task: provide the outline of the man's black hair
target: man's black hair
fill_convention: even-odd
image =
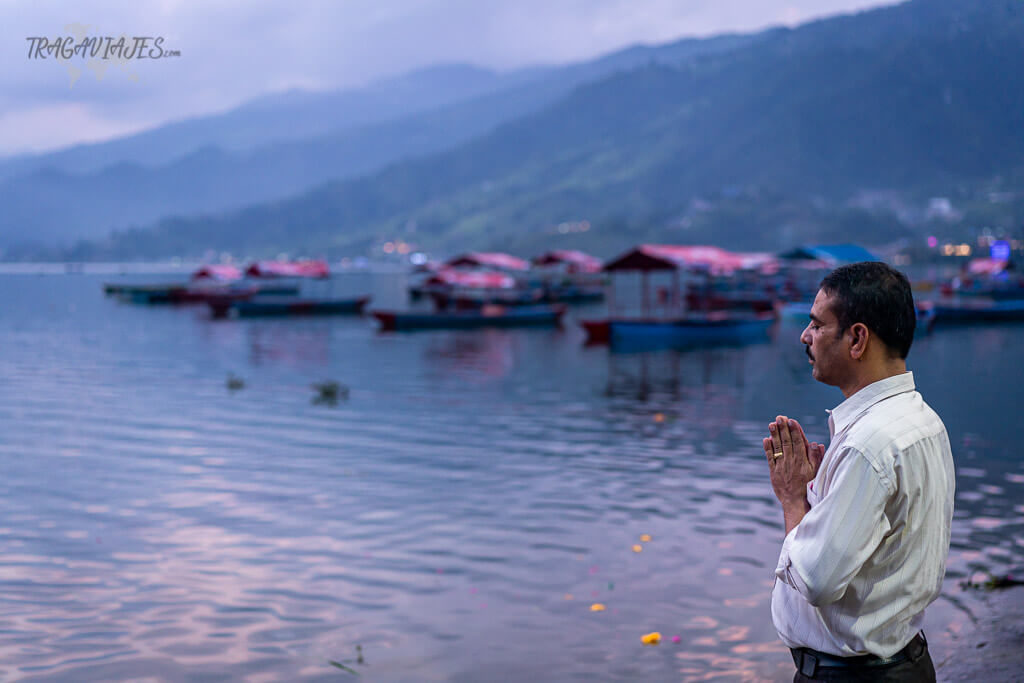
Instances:
[[[857,322],[864,324],[888,346],[890,350],[902,359],[907,357],[912,343],[916,324],[916,313],[909,281],[901,272],[881,262],[860,262],[838,267],[823,279],[821,287],[832,299],[832,311],[838,321],[841,333]]]

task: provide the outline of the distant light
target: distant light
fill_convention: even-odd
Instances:
[[[424,253],[416,252],[411,255],[409,259],[413,265],[421,265],[427,262],[427,257]]]
[[[937,237],[933,236],[929,236],[927,239],[927,243],[929,248],[935,248],[938,244],[938,242]]]
[[[990,257],[996,260],[1009,261],[1011,254],[1011,244],[1005,240],[996,240],[991,243],[990,248]]]
[[[954,255],[956,248],[951,244],[945,244],[943,247],[943,255],[950,256]]]
[[[386,242],[382,248],[384,253],[389,254],[395,251],[395,247],[394,243],[390,242]]]

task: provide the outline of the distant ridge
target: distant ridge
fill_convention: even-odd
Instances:
[[[937,192],[969,203],[996,186],[1024,177],[1024,5],[996,0],[917,0],[903,4],[815,22],[798,28],[773,30],[723,43],[695,43],[667,63],[649,59],[578,82],[575,88],[448,150],[399,162],[359,178],[329,183],[299,196],[201,217],[167,218],[151,229],[122,231],[107,241],[82,244],[70,253],[83,259],[108,255],[180,255],[207,250],[281,250],[331,254],[362,253],[384,240],[402,238],[432,251],[495,247],[528,252],[539,246],[576,246],[604,254],[641,240],[707,242],[742,248],[782,248],[804,241],[855,241],[870,244],[913,236],[905,211],[881,210],[855,198],[881,193],[897,202],[923,201]],[[585,232],[559,232],[558,225],[585,221],[593,228]],[[999,221],[1016,211],[1013,203],[999,209]]]
[[[283,199],[331,180],[369,173],[397,160],[441,151],[489,131],[497,124],[537,110],[569,92],[576,85],[637,64],[686,54],[730,49],[752,38],[729,36],[721,38],[679,41],[667,46],[626,51],[585,63],[561,67],[542,67],[502,73],[462,65],[440,66],[388,79],[357,90],[327,93],[294,92],[260,98],[225,114],[179,122],[108,143],[78,146],[61,152],[0,162],[0,204],[6,208],[0,219],[0,249],[31,237],[34,241],[52,244],[106,236],[113,229],[151,223],[168,214],[184,215],[227,210],[256,202]]]

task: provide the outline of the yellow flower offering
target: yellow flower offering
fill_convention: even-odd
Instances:
[[[606,605],[599,603],[595,603],[590,606],[590,611],[595,612],[600,612],[606,610]]]
[[[661,638],[661,634],[658,632],[653,632],[642,636],[642,641],[644,645],[656,645],[660,642]]]
[[[645,534],[641,535],[640,540],[643,542],[649,542],[653,539],[652,538],[649,534]]]
[[[633,552],[638,553],[642,552],[642,546],[638,544],[636,544],[632,546],[632,548]]]

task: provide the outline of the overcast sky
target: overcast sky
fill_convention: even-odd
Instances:
[[[0,156],[62,147],[77,142],[107,139],[181,118],[229,109],[255,96],[297,87],[320,90],[355,86],[378,78],[433,64],[459,62],[499,69],[585,60],[635,43],[655,44],[686,37],[801,23],[813,18],[890,3],[877,0],[139,0],[65,0],[0,0]],[[100,73],[78,57],[68,61],[29,58],[29,36],[69,36],[86,27],[87,36],[162,36],[164,50],[178,50],[181,56],[119,64],[113,61]]]

